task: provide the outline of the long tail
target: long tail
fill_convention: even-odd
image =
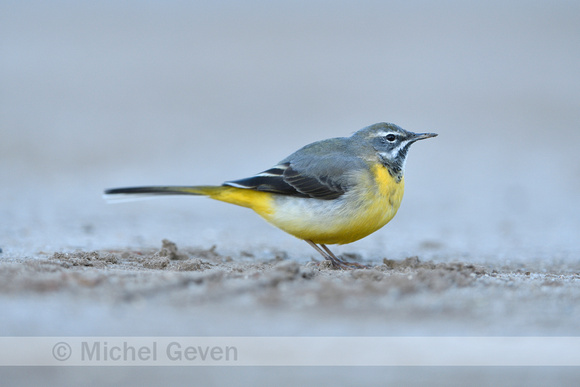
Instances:
[[[210,195],[220,190],[223,187],[217,186],[144,186],[142,187],[129,187],[109,189],[105,190],[104,194],[107,199],[117,200],[117,198],[109,197],[109,195],[128,195],[135,198],[142,197],[149,197],[163,195]]]
[[[161,196],[174,195],[196,195],[213,196],[223,188],[219,186],[144,186],[142,187],[128,187],[109,189],[105,190],[103,197],[108,203],[115,203],[139,200],[145,199],[149,199]]]
[[[142,187],[134,187],[107,189],[104,193],[104,198],[110,202],[119,202],[131,200],[150,198],[165,195],[200,195],[207,196],[213,199],[253,209],[260,214],[267,214],[271,212],[270,204],[271,200],[269,193],[247,189],[228,186],[146,186]]]

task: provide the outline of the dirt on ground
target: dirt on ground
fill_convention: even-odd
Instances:
[[[382,263],[370,265],[368,269],[337,270],[327,261],[314,261],[303,264],[287,259],[282,252],[267,261],[256,261],[250,252],[242,252],[237,259],[217,253],[215,245],[208,249],[179,248],[170,240],[163,240],[159,250],[129,251],[80,251],[69,253],[54,253],[45,258],[0,264],[0,292],[9,295],[60,293],[98,301],[121,303],[139,299],[164,299],[168,304],[180,305],[236,304],[241,299],[251,298],[256,307],[282,306],[286,308],[322,310],[355,309],[371,314],[380,313],[380,305],[387,305],[395,299],[421,295],[438,296],[442,301],[458,290],[479,288],[483,292],[490,288],[509,290],[516,284],[547,294],[565,286],[575,289],[575,297],[580,296],[580,271],[576,268],[559,268],[553,272],[533,273],[522,268],[512,269],[505,267],[499,270],[471,263],[454,262],[444,263],[422,260],[416,256],[400,260],[383,259]],[[354,262],[361,259],[355,254],[345,254],[340,257]]]

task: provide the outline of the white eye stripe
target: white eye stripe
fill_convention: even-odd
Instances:
[[[395,132],[388,132],[382,131],[374,134],[374,137],[385,137],[389,135],[393,135],[398,138],[400,135],[399,133]]]

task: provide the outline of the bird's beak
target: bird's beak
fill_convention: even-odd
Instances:
[[[413,133],[412,136],[411,141],[413,142],[424,139],[435,137],[439,134],[435,133]]]

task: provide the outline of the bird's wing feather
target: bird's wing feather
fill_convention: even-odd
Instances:
[[[302,194],[286,181],[284,177],[284,172],[289,168],[289,164],[280,164],[265,171],[257,174],[254,176],[237,180],[224,182],[224,185],[247,189],[276,193],[295,196],[308,197],[307,195]]]
[[[343,152],[327,152],[320,154],[315,150],[310,152],[308,148],[304,148],[287,158],[274,167],[252,177],[238,180],[225,182],[224,185],[269,192],[299,197],[323,199],[328,200],[335,199],[346,193],[352,184],[353,170],[367,167],[361,159],[347,155]]]

